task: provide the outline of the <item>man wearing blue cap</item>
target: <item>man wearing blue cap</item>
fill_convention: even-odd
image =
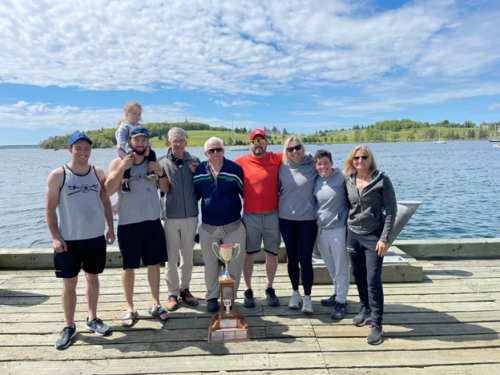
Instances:
[[[86,293],[88,308],[88,315],[85,327],[99,335],[107,335],[111,329],[99,319],[96,312],[99,294],[99,285],[98,274],[103,272],[106,261],[106,245],[115,241],[111,203],[104,184],[106,179],[105,173],[101,169],[89,164],[92,142],[88,136],[82,133],[76,133],[71,137],[68,149],[71,154],[71,162],[51,172],[48,178],[46,194],[46,221],[53,240],[55,276],[63,279],[62,302],[66,325],[55,345],[57,349],[64,349],[71,345],[73,337],[77,334],[74,316],[77,301],[76,288],[82,264],[87,282]],[[106,222],[108,230],[104,237]],[[59,208],[59,223],[56,209]]]

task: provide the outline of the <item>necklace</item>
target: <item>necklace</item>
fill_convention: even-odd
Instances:
[[[355,177],[357,178],[359,183],[363,184],[367,184],[371,181],[367,181],[366,179],[368,177],[369,179],[369,176],[365,177],[365,178],[363,178],[358,175]]]

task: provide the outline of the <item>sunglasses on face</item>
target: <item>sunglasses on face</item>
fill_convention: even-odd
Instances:
[[[264,139],[253,139],[255,140],[251,140],[251,144],[252,143],[255,145],[259,144],[263,144],[267,141]]]
[[[302,145],[297,145],[293,147],[289,147],[285,150],[290,153],[294,151],[294,150],[299,151],[302,149]]]
[[[361,158],[363,160],[367,160],[368,158],[368,156],[366,155],[362,155],[364,156],[355,156],[352,158],[356,161],[357,161]]]
[[[133,130],[132,134],[142,134],[147,135],[149,134],[147,129],[136,129],[134,130]]]
[[[217,148],[209,149],[206,151],[210,154],[216,153],[214,152],[221,153],[223,150],[223,148],[221,147]]]

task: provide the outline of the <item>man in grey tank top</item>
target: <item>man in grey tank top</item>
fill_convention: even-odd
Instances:
[[[46,194],[46,221],[53,239],[54,261],[56,277],[63,279],[62,302],[66,325],[55,345],[57,349],[64,349],[71,345],[71,340],[77,333],[74,318],[77,300],[76,289],[79,274],[82,264],[87,282],[86,294],[88,307],[88,315],[85,327],[99,335],[106,335],[111,329],[99,319],[96,312],[99,294],[99,285],[98,274],[103,272],[106,261],[106,244],[111,244],[115,241],[111,203],[104,185],[106,178],[104,172],[88,163],[92,147],[91,139],[86,134],[78,133],[72,136],[68,148],[71,154],[71,162],[66,165],[51,172],[48,178]],[[104,238],[105,221],[109,228]],[[59,208],[59,225],[58,221],[57,208]]]
[[[144,265],[148,267],[148,279],[150,286],[152,298],[152,306],[147,312],[162,323],[169,319],[169,313],[162,308],[159,297],[160,283],[160,263],[164,263],[168,260],[164,230],[161,224],[160,217],[161,208],[157,189],[160,188],[164,193],[168,192],[169,182],[158,162],[148,162],[144,155],[148,144],[148,130],[141,126],[133,126],[129,132],[129,144],[134,152],[123,159],[119,158],[113,160],[110,165],[106,187],[110,195],[118,191],[118,212],[119,218],[117,235],[119,246],[123,261],[122,280],[126,303],[126,311],[122,321],[122,326],[131,327],[138,321],[138,313],[134,308],[133,295],[135,276],[135,269],[139,268],[141,259]],[[131,193],[123,194],[120,189],[123,173],[130,168],[130,175],[129,184],[131,188]],[[158,181],[150,181],[145,177],[153,170],[158,176]]]

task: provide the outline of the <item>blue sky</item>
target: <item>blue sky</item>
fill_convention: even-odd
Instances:
[[[432,122],[445,120],[461,122],[471,120],[477,123],[500,120],[500,2],[479,0],[457,1],[284,0],[276,1],[239,0],[225,1],[117,1],[89,0],[84,2],[11,0],[0,3],[0,109],[2,133],[0,145],[34,144],[50,136],[114,126],[123,116],[123,105],[131,99],[143,104],[143,122],[190,120],[230,127],[233,114],[235,126],[251,128],[275,126],[300,133],[333,128],[347,128],[357,124],[368,125],[380,120],[408,118]]]

